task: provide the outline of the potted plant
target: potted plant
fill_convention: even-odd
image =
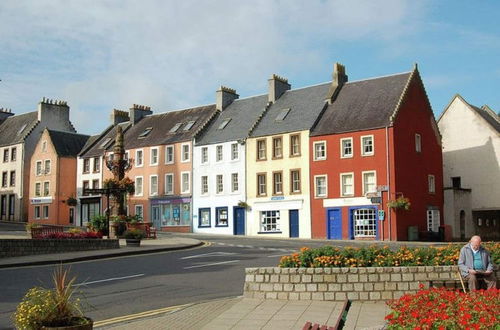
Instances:
[[[26,294],[13,315],[13,322],[18,329],[62,329],[89,330],[93,329],[93,321],[83,315],[80,299],[75,297],[75,288],[74,284],[76,277],[69,278],[69,271],[60,265],[55,271],[52,277],[54,285],[54,289],[47,289],[39,287],[31,288]]]
[[[405,210],[409,210],[411,205],[409,198],[405,198],[404,196],[401,196],[394,200],[390,200],[387,204],[387,205],[389,208]]]
[[[250,211],[251,209],[251,207],[244,201],[242,201],[240,200],[237,205],[238,205],[238,207],[246,208],[244,209]]]
[[[144,231],[137,229],[131,229],[124,232],[124,236],[126,240],[126,245],[128,246],[135,247],[139,247],[141,242],[141,239],[145,237],[145,235]]]
[[[66,201],[67,205],[70,206],[76,206],[78,202],[76,198],[72,197],[69,197]]]

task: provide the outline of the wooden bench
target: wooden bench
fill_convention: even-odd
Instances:
[[[141,230],[145,232],[145,238],[149,238],[156,239],[157,237],[157,230],[154,226],[153,228],[151,223],[134,223],[136,224],[127,223],[127,230],[133,229],[137,229]]]
[[[32,227],[31,230],[31,238],[33,239],[42,237],[45,235],[53,233],[60,233],[64,232],[64,228],[63,226],[43,225],[40,227]]]

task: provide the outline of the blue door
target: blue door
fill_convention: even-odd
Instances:
[[[289,212],[290,232],[290,237],[299,237],[299,219],[298,210],[290,210]]]
[[[245,235],[245,208],[241,207],[234,207],[233,220],[234,224],[233,229],[234,227],[234,235]]]
[[[327,219],[328,239],[342,239],[342,222],[341,209],[337,208],[335,209],[328,209],[327,212]]]

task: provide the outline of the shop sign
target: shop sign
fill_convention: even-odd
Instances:
[[[31,204],[43,204],[52,203],[52,197],[38,197],[40,198],[36,198],[30,199]]]

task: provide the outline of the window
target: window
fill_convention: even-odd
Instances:
[[[94,157],[93,162],[93,172],[96,173],[100,172],[100,158],[98,157]]]
[[[208,147],[202,147],[201,152],[201,163],[204,164],[208,163]]]
[[[223,175],[216,175],[216,193],[219,194],[223,193]]]
[[[46,175],[51,173],[51,161],[49,160],[45,160],[44,167],[44,174],[46,174]]]
[[[377,213],[375,209],[371,208],[362,208],[354,210],[353,214],[354,236],[357,237],[376,237],[376,229]]]
[[[181,193],[185,194],[190,192],[190,173],[188,172],[182,172],[181,175]]]
[[[3,162],[8,162],[9,160],[9,150],[10,149],[6,148],[4,150],[3,158]]]
[[[99,149],[104,149],[106,146],[111,140],[111,138],[107,137],[109,138],[104,139],[104,140],[99,147]]]
[[[201,179],[201,194],[204,195],[208,194],[208,176],[202,176]]]
[[[184,126],[183,131],[189,131],[195,123],[195,121],[188,121],[190,122],[186,123],[185,128]]]
[[[221,226],[226,227],[228,226],[228,208],[226,207],[217,207],[216,210],[216,226],[219,227]]]
[[[42,163],[41,161],[37,161],[36,164],[36,175],[38,176],[42,175]]]
[[[99,189],[99,179],[94,179],[96,180],[92,180],[92,189]]]
[[[152,130],[152,127],[147,127],[149,128],[146,128],[143,132],[139,134],[138,138],[144,138],[148,136]]]
[[[327,176],[325,175],[317,175],[319,176],[314,176],[315,192],[315,197],[327,197]]]
[[[266,140],[264,139],[257,141],[257,160],[266,160]]]
[[[238,173],[232,173],[231,178],[231,182],[232,192],[237,192],[239,189],[239,184]]]
[[[216,161],[219,162],[223,160],[223,147],[222,145],[218,145],[217,147],[216,145]]]
[[[165,194],[168,195],[174,194],[174,175],[173,173],[169,173],[165,175]]]
[[[44,219],[48,219],[49,217],[49,207],[48,205],[44,205],[43,208],[43,217]]]
[[[461,177],[453,177],[451,178],[452,182],[452,187],[455,189],[460,189],[461,187]]]
[[[280,211],[276,210],[274,211],[261,211],[260,213],[261,225],[261,231],[264,232],[279,232],[280,230]]]
[[[143,194],[143,177],[141,176],[137,176],[139,177],[135,177],[135,196],[142,196]]]
[[[199,227],[210,227],[211,225],[211,221],[210,216],[211,218],[211,212],[210,208],[200,208],[199,211]]]
[[[43,184],[43,196],[49,196],[50,192],[50,182],[46,181]]]
[[[154,196],[158,195],[158,176],[156,175],[151,175],[150,178],[150,196]]]
[[[165,163],[168,164],[173,164],[174,162],[174,146],[172,145],[168,146],[166,146],[165,155]]]
[[[286,117],[290,111],[290,108],[285,108],[287,109],[282,109],[275,119],[275,121],[283,121]]]
[[[283,193],[283,184],[282,173],[281,171],[279,172],[273,172],[273,194],[276,195],[282,195]]]
[[[292,194],[295,193],[299,193],[302,191],[301,190],[300,169],[295,169],[290,171],[290,182],[291,184],[290,191]]]
[[[16,182],[15,171],[10,171],[10,186],[13,187],[14,187]]]
[[[8,172],[2,172],[2,187],[7,187],[8,181]]]
[[[266,196],[267,194],[266,174],[267,173],[260,173],[262,174],[257,174],[257,188],[258,196]]]
[[[440,219],[440,211],[437,209],[428,209],[427,212],[427,229],[428,231],[437,232],[439,231]]]
[[[277,137],[273,138],[273,159],[279,159],[283,157],[282,148],[282,138],[280,137]]]
[[[231,120],[231,118],[226,118],[228,119],[224,119],[220,125],[219,124],[218,130],[220,130],[224,129]]]
[[[18,148],[14,147],[12,148],[11,149],[11,161],[16,161],[17,155],[17,149]]]
[[[88,195],[88,194],[84,192],[90,188],[89,183],[89,181],[87,180],[84,181],[83,181],[82,185],[83,189],[82,191],[82,195]]]
[[[415,148],[416,152],[420,153],[422,151],[421,140],[421,135],[417,133],[415,135]]]
[[[353,173],[343,173],[345,174],[340,174],[341,180],[341,195],[344,196],[353,196],[354,194],[354,177]]]
[[[317,141],[319,142],[314,142],[314,160],[326,160],[326,141]]]
[[[142,167],[143,165],[143,150],[136,150],[135,155],[135,166],[138,167]]]
[[[42,152],[46,152],[47,150],[47,141],[43,141],[42,144]]]
[[[181,162],[188,162],[190,159],[190,145],[188,144],[184,144],[183,143],[181,151],[182,150]]]
[[[143,205],[135,205],[135,215],[141,219],[143,218]]]
[[[433,175],[428,175],[428,192],[433,194],[434,192],[435,194],[435,176]]]
[[[361,139],[361,152],[362,156],[369,156],[374,154],[374,150],[373,135],[368,135],[370,136],[362,136]]]
[[[159,151],[158,147],[153,147],[155,148],[150,148],[150,165],[158,165],[158,155]]]
[[[169,131],[169,133],[174,133],[179,129],[182,124],[183,123],[176,123]]]
[[[34,211],[34,215],[35,219],[40,219],[40,206],[35,206]]]
[[[231,160],[238,160],[239,158],[238,143],[235,143],[231,144]]]
[[[83,173],[89,173],[90,171],[90,160],[91,159],[87,158],[83,160]]]
[[[40,197],[41,195],[41,184],[40,182],[36,182],[35,185],[35,197]]]
[[[367,172],[362,172],[363,186],[363,194],[376,192],[376,172],[374,171],[365,171]]]
[[[482,226],[482,218],[478,218],[477,220],[477,224],[478,226]]]
[[[290,157],[300,156],[301,152],[300,151],[300,135],[298,134],[294,135],[291,135],[290,138]]]
[[[346,139],[341,139],[341,158],[348,158],[353,157],[353,153],[352,138],[344,138]]]

